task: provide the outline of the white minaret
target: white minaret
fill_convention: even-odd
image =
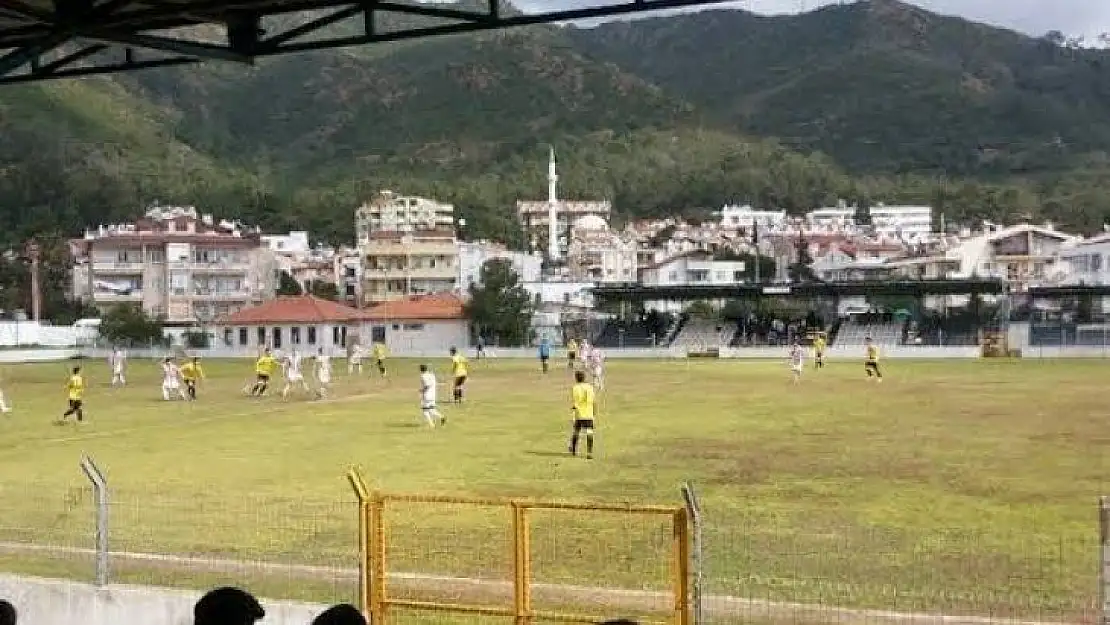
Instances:
[[[557,183],[558,177],[556,171],[556,164],[554,151],[552,146],[549,152],[549,167],[548,178],[549,186],[548,209],[548,255],[550,260],[555,261],[559,256],[557,207],[558,209],[557,188]]]

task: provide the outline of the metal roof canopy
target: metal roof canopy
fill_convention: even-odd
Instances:
[[[778,285],[765,284],[657,286],[606,286],[593,289],[594,296],[600,302],[637,302],[661,300],[670,301],[683,301],[729,299],[794,298],[808,299],[873,295],[878,296],[910,296],[917,297],[946,295],[1001,294],[1008,292],[1005,283],[999,280],[970,280],[932,280],[819,282]]]
[[[212,59],[249,63],[257,58],[286,53],[494,29],[595,18],[718,3],[728,0],[634,0],[602,5],[605,0],[590,0],[573,8],[522,14],[503,10],[498,0],[480,0],[489,3],[481,10],[465,10],[459,5],[387,0],[359,2],[336,0],[240,0],[229,2],[165,0],[0,0],[0,85],[191,63]],[[382,32],[375,27],[376,17],[384,12],[432,18],[441,23]],[[269,33],[262,26],[263,17],[317,10],[327,13],[281,32]],[[226,42],[218,43],[158,32],[206,24],[226,28]],[[320,38],[323,28],[362,16],[361,34]]]

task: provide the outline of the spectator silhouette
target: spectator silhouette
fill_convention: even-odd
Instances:
[[[355,606],[348,604],[340,604],[330,608],[316,617],[313,621],[311,625],[367,625],[367,620]]]
[[[5,600],[0,600],[0,625],[16,625],[17,621],[17,613],[13,605],[9,602]]]
[[[228,587],[223,587],[210,591],[195,604],[194,611],[194,625],[253,625],[265,616],[265,612],[255,597],[249,593],[240,589]]]

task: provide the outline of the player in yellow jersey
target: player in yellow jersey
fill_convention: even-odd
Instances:
[[[206,377],[203,370],[199,363],[199,358],[195,357],[180,368],[180,374],[186,388],[189,399],[195,401],[197,398],[197,383]]]
[[[575,371],[575,382],[571,391],[573,420],[573,428],[569,446],[570,454],[576,456],[580,435],[584,434],[586,438],[586,459],[592,459],[594,446],[594,433],[596,413],[596,395],[594,387],[586,381],[586,375],[584,371]]]
[[[575,365],[578,353],[579,346],[577,341],[572,338],[567,343],[566,347],[567,351],[568,369],[573,369]]]
[[[268,388],[270,380],[274,374],[278,366],[278,362],[273,356],[270,349],[266,348],[261,355],[256,361],[255,368],[256,381],[250,390],[250,396],[263,396]]]
[[[385,377],[387,372],[385,363],[386,355],[386,349],[384,343],[373,343],[373,357],[380,376]]]
[[[451,367],[453,382],[453,398],[455,403],[462,403],[463,399],[464,388],[468,375],[468,360],[455,347],[451,347],[449,351],[451,358]]]
[[[865,337],[865,369],[868,379],[875,377],[878,382],[881,382],[883,378],[878,364],[879,358],[879,349],[874,343],[871,337]]]
[[[813,344],[815,367],[815,369],[821,369],[824,365],[824,353],[826,349],[826,341],[824,333],[818,333],[814,339]]]
[[[61,417],[59,424],[64,424],[69,416],[75,416],[77,422],[83,422],[83,400],[86,384],[80,367],[74,367],[66,385],[66,390],[68,401],[68,409]]]

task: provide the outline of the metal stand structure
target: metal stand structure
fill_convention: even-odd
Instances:
[[[502,7],[498,0],[488,0],[487,10],[465,10],[458,5],[397,1],[353,2],[349,0],[257,0],[178,2],[167,3],[129,0],[6,0],[0,4],[0,51],[11,50],[0,58],[0,84],[35,81],[195,63],[212,59],[251,64],[256,58],[295,52],[603,17],[718,3],[728,0],[627,0],[614,4],[598,4],[602,0],[592,0],[575,8],[522,13]],[[216,43],[179,34],[151,33],[204,24],[220,26],[226,30],[226,42]],[[324,13],[310,18],[284,22],[270,31],[264,19],[310,11]],[[383,31],[383,15],[409,15],[408,26]],[[361,33],[327,33],[330,27],[349,20],[359,20]],[[413,22],[411,15],[426,19]]]

